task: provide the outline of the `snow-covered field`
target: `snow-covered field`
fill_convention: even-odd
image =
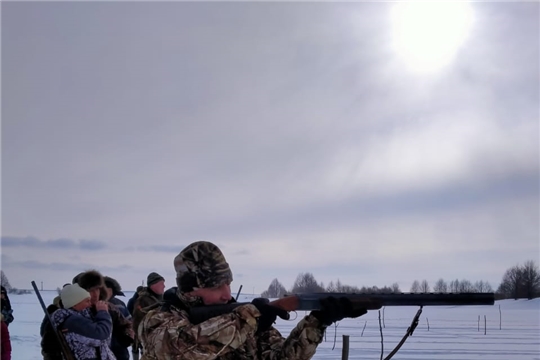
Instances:
[[[424,307],[418,327],[393,359],[438,360],[540,360],[540,299],[529,300],[509,300],[497,301],[495,306]],[[341,321],[337,327],[331,327],[327,330],[326,341],[320,345],[314,359],[342,359],[342,335],[349,335],[349,359],[380,359],[381,349],[381,336],[379,328],[378,311],[371,311],[360,318]],[[12,360],[41,360],[39,328],[44,314],[34,293],[23,295],[9,295],[14,311],[15,320],[9,327],[13,349]],[[417,307],[387,307],[384,311],[384,356],[386,356],[402,338],[418,309]],[[275,326],[286,336],[304,314],[299,312],[297,320],[291,321],[279,320]],[[42,295],[46,304],[50,304],[56,295],[56,291],[43,291]],[[240,295],[239,301],[249,301],[253,297],[249,295]],[[119,298],[127,302],[134,292],[126,292],[126,298]],[[486,334],[484,334],[484,315],[486,320]]]

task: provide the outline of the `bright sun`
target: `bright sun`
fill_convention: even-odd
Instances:
[[[393,48],[410,69],[417,72],[434,72],[449,64],[453,59],[459,47],[465,40],[471,28],[473,21],[473,9],[468,2],[449,1],[447,2],[402,2],[393,6],[391,16],[393,31]]]

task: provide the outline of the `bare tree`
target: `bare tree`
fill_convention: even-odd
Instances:
[[[434,286],[433,291],[435,292],[442,293],[446,293],[448,290],[448,286],[444,279],[440,278],[436,283]]]
[[[372,288],[373,292],[377,291],[378,293],[387,294],[397,293],[401,293],[401,291],[397,282],[395,283],[393,283],[390,287],[386,286],[384,286],[381,288],[377,290],[377,288],[375,287]]]
[[[449,286],[450,290],[450,292],[455,293],[459,292],[460,287],[459,280],[457,279],[451,281]]]
[[[459,282],[459,292],[474,292],[475,290],[475,289],[472,283],[468,280],[467,280],[464,279]]]
[[[523,285],[524,275],[522,269],[519,265],[516,265],[506,271],[504,275],[501,283],[499,287],[498,292],[502,294],[506,298],[512,298],[517,299],[523,296]]]
[[[418,280],[414,280],[414,281],[411,287],[410,292],[413,293],[417,293],[421,292],[420,288],[420,284]]]
[[[5,287],[8,292],[12,289],[12,286],[11,286],[9,281],[7,277],[3,271],[4,270],[0,271],[0,280],[1,286]]]
[[[474,291],[482,293],[493,292],[493,290],[489,282],[480,280],[481,281],[477,281],[474,285]]]
[[[540,295],[540,273],[537,266],[534,261],[530,260],[525,262],[523,266],[518,265],[514,266],[506,271],[497,291],[503,298],[512,298],[516,299],[521,298],[526,298],[531,299]]]
[[[342,284],[339,292],[346,293],[359,293],[361,292],[359,288],[355,286],[351,286],[343,284]]]
[[[513,287],[511,282],[509,278],[508,269],[503,276],[503,278],[497,290],[497,294],[503,299],[511,298],[513,293]]]
[[[427,280],[424,279],[420,285],[420,292],[425,293],[429,293],[430,291],[430,287]]]
[[[326,288],[327,293],[328,292],[339,293],[360,293],[361,291],[358,287],[354,286],[351,286],[344,284],[343,285],[339,279],[335,282],[331,281],[330,282]],[[320,283],[321,288],[324,288],[324,284]]]
[[[314,278],[313,274],[309,273],[300,273],[297,277],[291,291],[293,293],[301,293],[320,292],[324,292],[324,288],[321,287]]]
[[[272,280],[271,284],[270,284],[268,289],[261,294],[261,297],[270,298],[280,298],[284,295],[286,294],[286,290],[284,286],[279,282],[277,278],[273,280]]]
[[[326,288],[326,291],[329,292],[337,292],[337,290],[336,286],[333,281],[330,281]]]
[[[535,297],[540,295],[540,272],[538,267],[534,261],[530,260],[525,262],[522,268],[523,283],[523,287],[524,295],[529,299],[535,298]]]

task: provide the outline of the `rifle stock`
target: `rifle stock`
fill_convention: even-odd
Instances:
[[[356,308],[364,308],[368,310],[377,310],[384,306],[454,306],[477,305],[494,305],[494,293],[403,293],[381,294],[362,294],[340,293],[308,293],[304,294],[287,295],[269,303],[270,305],[278,307],[289,312],[294,311],[304,311],[321,310],[320,300],[329,296],[338,297],[348,297]],[[211,318],[232,312],[235,308],[249,303],[231,303],[224,305],[213,305],[196,307],[189,310],[189,317],[192,324],[198,324]]]

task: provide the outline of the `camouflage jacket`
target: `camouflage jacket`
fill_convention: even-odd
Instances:
[[[188,299],[179,293],[174,301],[166,300],[165,305],[149,311],[139,326],[138,335],[144,349],[141,360],[251,360],[306,360],[311,359],[322,340],[325,327],[320,324],[317,319],[310,315],[300,321],[287,338],[283,338],[277,329],[272,327],[267,331],[256,335],[257,325],[257,318],[261,315],[254,305],[249,304],[238,307],[231,313],[215,317],[196,325],[190,323],[186,310],[195,305],[200,305],[200,299]]]
[[[159,296],[147,288],[145,288],[140,294],[136,300],[135,300],[132,319],[133,323],[133,327],[136,337],[139,325],[146,314],[148,310],[148,308],[161,302],[162,300]]]
[[[134,332],[132,326],[132,321],[124,317],[116,305],[108,302],[108,311],[112,319],[113,326],[112,333],[112,343],[113,347],[120,347],[126,348],[130,346],[133,342]],[[94,307],[92,309],[96,310]]]

